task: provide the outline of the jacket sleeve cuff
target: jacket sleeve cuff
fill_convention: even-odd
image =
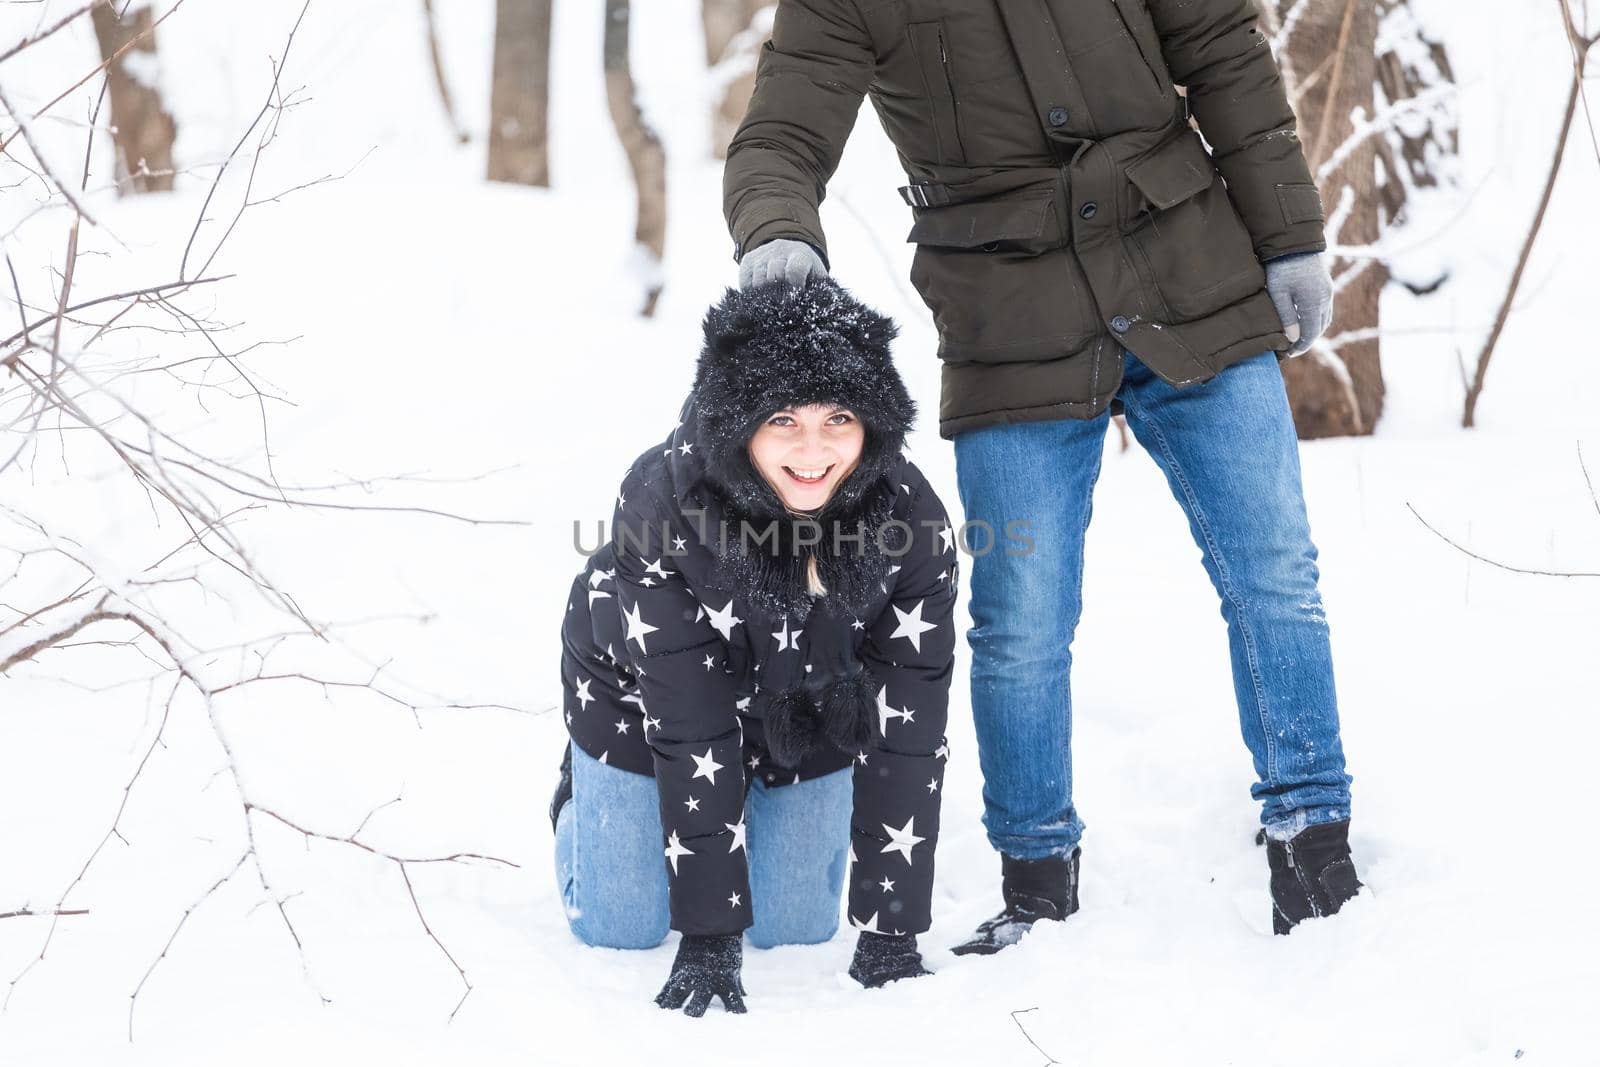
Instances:
[[[741,213],[731,229],[735,241],[734,258],[737,263],[745,252],[775,238],[787,237],[804,241],[816,249],[826,267],[829,263],[825,240],[817,211],[808,205],[796,205],[789,201],[769,200],[756,203]]]
[[[1260,262],[1264,263],[1304,255],[1313,255],[1320,254],[1326,251],[1325,242],[1319,242],[1316,246],[1307,248],[1284,251],[1260,258]]]

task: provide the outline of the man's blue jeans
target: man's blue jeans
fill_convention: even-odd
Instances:
[[[1309,825],[1349,818],[1350,794],[1340,736],[1328,626],[1317,585],[1319,573],[1302,494],[1298,444],[1280,370],[1271,351],[1232,365],[1206,382],[1171,387],[1126,350],[1120,396],[1131,432],[1161,468],[1187,517],[1226,620],[1240,721],[1258,781],[1251,787],[1269,835],[1285,838]],[[1068,418],[987,427],[955,435],[958,486],[968,523],[987,523],[995,535],[989,552],[981,526],[965,535],[971,550],[972,702],[984,788],[984,824],[993,847],[1020,860],[1072,852],[1084,830],[1072,799],[1070,645],[1080,616],[1084,542],[1110,414],[1087,420]],[[1023,522],[1033,550],[1006,535],[1010,522]]]
[[[558,815],[555,836],[556,883],[573,933],[589,945],[616,948],[649,948],[662,943],[669,931],[668,881],[655,778],[602,764],[574,744],[572,754],[573,794]],[[755,778],[746,799],[745,820],[754,923],[745,934],[755,948],[826,942],[838,931],[848,851],[853,790],[851,770],[847,768],[818,778],[771,789]]]

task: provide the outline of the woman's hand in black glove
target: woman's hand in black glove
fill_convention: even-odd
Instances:
[[[862,931],[859,935],[854,958],[848,972],[850,976],[867,988],[877,988],[896,980],[932,974],[923,964],[914,934],[892,935]]]
[[[704,1015],[713,996],[720,996],[728,1012],[745,1013],[744,992],[740,975],[742,963],[742,934],[723,935],[683,935],[668,980],[654,1001],[662,1008],[675,1010],[682,1007],[687,1015],[698,1018]]]

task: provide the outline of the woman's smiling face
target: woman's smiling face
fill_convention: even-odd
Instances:
[[[829,402],[781,409],[768,417],[750,440],[749,451],[752,463],[792,511],[811,511],[822,506],[859,460],[864,442],[864,427],[849,409]]]

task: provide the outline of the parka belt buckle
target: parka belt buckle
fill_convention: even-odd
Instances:
[[[912,184],[899,187],[898,191],[904,201],[910,206],[917,207],[944,206],[951,202],[948,187],[938,184]]]

